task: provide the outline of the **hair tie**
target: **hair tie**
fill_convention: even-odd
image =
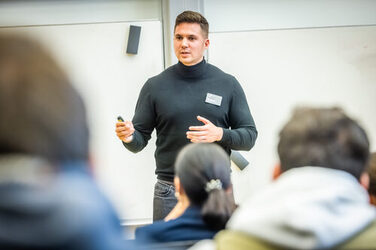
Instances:
[[[221,190],[222,188],[222,182],[218,179],[211,179],[210,181],[206,183],[205,191],[208,193],[215,189]]]

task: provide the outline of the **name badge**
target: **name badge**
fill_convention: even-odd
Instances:
[[[207,94],[205,102],[208,103],[218,106],[221,106],[222,96],[214,95],[216,94],[207,93]]]

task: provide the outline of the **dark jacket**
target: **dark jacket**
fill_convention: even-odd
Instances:
[[[163,221],[159,221],[147,226],[136,229],[136,238],[137,242],[146,243],[168,242],[175,241],[183,241],[194,240],[209,239],[213,238],[217,231],[211,229],[206,225],[202,219],[200,212],[200,208],[191,206],[186,209],[186,210],[181,216],[176,219],[165,222]]]

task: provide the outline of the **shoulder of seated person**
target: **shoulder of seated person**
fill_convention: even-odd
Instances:
[[[227,250],[234,249],[240,250],[247,249],[270,250],[285,249],[282,247],[275,245],[243,232],[230,230],[223,230],[218,232],[214,239],[216,243],[217,249],[224,250],[229,249]]]
[[[376,245],[376,236],[375,238],[376,232],[376,218],[370,225],[356,234],[348,240],[335,248],[338,249],[370,249],[375,247]]]

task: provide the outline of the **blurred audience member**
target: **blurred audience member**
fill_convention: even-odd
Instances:
[[[119,221],[110,204],[98,189],[88,170],[88,129],[86,119],[86,113],[83,101],[55,60],[36,42],[19,36],[1,34],[0,39],[0,207],[0,249],[28,249],[101,250],[122,249],[123,239]]]
[[[230,175],[230,161],[229,157],[221,147],[215,144],[190,144],[182,149],[177,158],[175,165],[175,171],[176,175],[174,181],[178,202],[176,206],[166,218],[165,221],[160,221],[148,226],[136,230],[136,240],[148,243],[195,240],[211,238],[220,230],[224,228],[235,207],[232,192],[232,187]]]
[[[369,141],[363,128],[338,108],[300,108],[295,111],[292,117],[283,128],[280,133],[278,148],[280,164],[275,167],[274,174],[275,182],[240,206],[229,221],[227,229],[218,234],[211,246],[220,249],[345,249],[376,249],[376,215],[375,208],[370,205],[367,191],[369,178],[365,172],[365,168],[369,155]]]

